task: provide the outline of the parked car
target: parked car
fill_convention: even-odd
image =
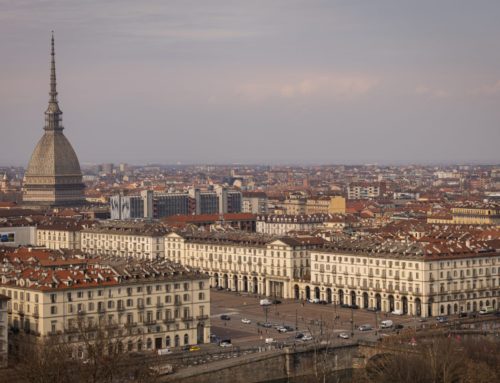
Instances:
[[[275,343],[275,340],[272,338],[266,338],[265,341],[266,344],[270,344]]]
[[[495,313],[495,309],[491,306],[485,306],[487,307],[483,307],[479,312],[480,315],[484,315],[491,314]]]
[[[320,302],[320,299],[318,298],[313,298],[308,300],[310,301],[308,302],[316,304]]]
[[[224,314],[220,316],[221,321],[222,320],[226,320],[226,321],[231,319],[229,315]]]
[[[368,310],[366,311],[376,312],[381,310],[376,307],[370,307],[366,309]]]
[[[311,335],[307,334],[305,334],[301,339],[301,341],[310,341],[314,338]]]
[[[459,318],[463,318],[468,316],[466,312],[460,312],[458,315]]]
[[[172,353],[171,349],[169,348],[171,347],[167,347],[163,349],[158,349],[157,352],[157,354],[161,356],[162,355],[167,355]]]
[[[223,339],[225,340],[221,340],[220,344],[219,342],[220,347],[230,347],[232,346],[231,339]]]
[[[403,310],[397,309],[395,310],[393,310],[391,314],[394,315],[403,315]]]
[[[317,303],[324,305],[327,305],[329,303],[325,300],[321,300]]]
[[[190,345],[186,345],[182,347],[182,351],[189,351],[191,346]]]
[[[348,339],[350,338],[349,334],[344,332],[345,333],[341,333],[337,336],[340,338],[344,339]]]
[[[445,316],[440,316],[436,317],[436,319],[439,323],[443,323],[448,322],[448,318]]]
[[[369,324],[364,324],[360,326],[359,326],[358,330],[361,331],[369,331],[373,329],[373,327]]]
[[[273,302],[271,303],[277,305],[275,304],[280,304],[283,302],[280,300],[274,299],[276,300],[271,301]]]
[[[246,318],[242,318],[244,319],[241,319],[241,322],[245,324],[250,324],[251,322],[252,321]]]
[[[280,333],[284,333],[288,332],[288,330],[285,326],[281,326],[278,330]]]
[[[404,328],[404,325],[402,324],[397,324],[395,325],[394,326],[394,330],[399,330]]]
[[[200,347],[196,345],[194,345],[190,347],[189,350],[190,352],[199,351],[200,351]]]
[[[349,306],[351,309],[359,309],[359,306],[357,304],[353,304]]]
[[[381,329],[385,329],[390,328],[393,326],[393,321],[391,320],[383,320],[382,322],[381,320],[380,327]]]
[[[290,332],[295,330],[293,327],[286,325],[283,327],[288,331]]]
[[[297,334],[296,332],[295,339],[302,339],[304,336],[304,334],[299,332]]]
[[[272,305],[272,301],[268,299],[261,299],[260,301],[260,305],[263,306],[265,306]]]
[[[350,308],[350,305],[345,303],[341,303],[340,306],[343,308]]]

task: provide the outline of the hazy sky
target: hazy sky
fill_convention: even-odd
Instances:
[[[70,0],[0,0],[0,164],[27,164],[32,151],[43,132],[43,115],[48,99],[50,30],[55,29],[58,88],[65,130],[82,163],[118,162],[141,163],[399,163],[500,162],[500,1],[440,0],[252,1],[179,0],[138,1]]]

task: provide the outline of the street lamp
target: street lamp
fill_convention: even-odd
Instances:
[[[268,305],[264,305],[263,307],[262,305],[265,315],[265,323],[269,322],[268,321],[268,315],[269,307]]]
[[[353,322],[354,316],[354,310],[351,306],[351,337],[355,336],[354,335],[354,320]]]

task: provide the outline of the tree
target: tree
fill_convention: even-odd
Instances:
[[[77,321],[76,325],[69,328],[66,334],[61,333],[40,338],[35,338],[29,335],[19,334],[16,338],[15,368],[21,380],[31,383],[58,383],[62,382],[83,383],[108,383],[132,381],[137,382],[154,382],[157,374],[150,367],[157,363],[157,356],[146,358],[132,358],[123,345],[123,340],[132,338],[127,330],[113,323],[109,323],[102,319],[95,323],[87,321],[82,317]],[[72,341],[68,343],[68,336],[71,336]]]

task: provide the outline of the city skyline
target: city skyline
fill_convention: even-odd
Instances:
[[[500,141],[498,102],[500,98],[500,69],[495,65],[500,57],[495,16],[500,5],[485,1],[482,5],[451,2],[408,4],[381,2],[376,5],[336,2],[259,2],[251,4],[240,2],[151,2],[147,5],[131,3],[91,3],[27,2],[12,4],[0,3],[0,37],[5,54],[0,80],[5,85],[0,92],[0,112],[3,138],[0,144],[0,164],[26,166],[43,124],[42,107],[47,102],[48,38],[54,28],[58,42],[58,73],[65,126],[82,164],[110,162],[177,164],[211,163],[222,164],[404,164],[499,163],[495,143]]]

